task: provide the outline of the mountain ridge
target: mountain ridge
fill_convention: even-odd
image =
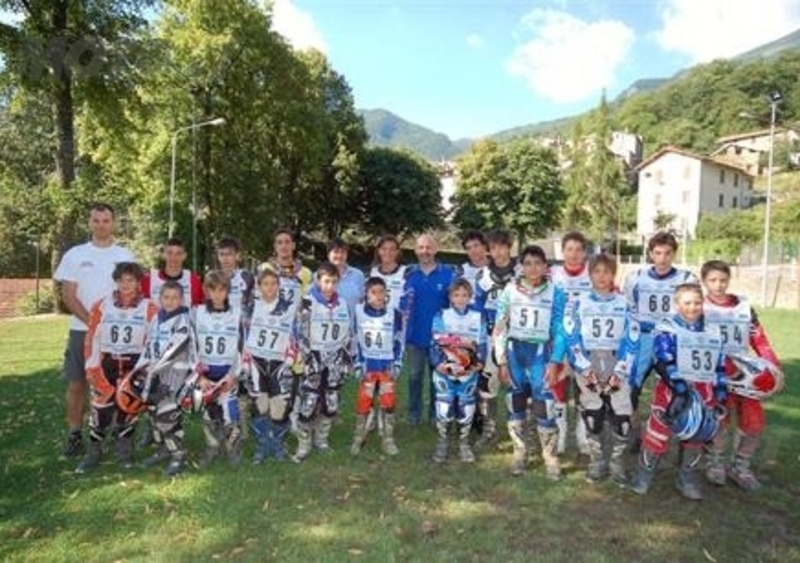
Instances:
[[[359,114],[363,116],[371,145],[408,149],[432,161],[449,160],[465,152],[477,138],[452,139],[444,133],[437,132],[419,124],[413,123],[386,109],[380,108],[358,109]],[[562,134],[567,133],[572,122],[584,114],[578,114],[504,129],[485,137],[501,141],[524,135]],[[800,29],[727,59],[736,63],[745,63],[760,59],[769,59],[789,50],[800,50]],[[670,77],[637,79],[615,97],[611,104],[619,104],[632,97],[640,94],[654,91],[681,77],[696,65],[679,71]]]

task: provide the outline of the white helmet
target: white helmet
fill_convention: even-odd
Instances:
[[[728,390],[735,394],[759,400],[764,400],[781,391],[784,386],[785,377],[781,369],[768,360],[760,357],[742,354],[730,354],[729,358],[737,368],[737,372],[733,375],[728,377]]]

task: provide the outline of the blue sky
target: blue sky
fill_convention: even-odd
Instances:
[[[273,9],[273,26],[299,48],[314,46],[324,51],[335,68],[347,78],[359,108],[385,108],[406,119],[456,138],[481,136],[515,126],[571,115],[596,105],[604,87],[611,98],[639,78],[668,76],[692,64],[734,55],[800,28],[800,0],[625,0],[602,1],[575,0],[276,0]]]
[[[347,78],[359,108],[385,108],[408,120],[456,138],[487,135],[508,128],[573,115],[598,104],[603,88],[611,99],[637,79],[668,76],[685,67],[719,57],[730,57],[800,28],[800,0],[304,0],[260,0],[272,4],[273,28],[284,35],[297,49],[315,47],[325,52],[335,69]],[[19,16],[0,10],[0,21],[14,22]]]

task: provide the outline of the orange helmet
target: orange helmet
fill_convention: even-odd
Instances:
[[[146,410],[148,406],[143,397],[144,385],[145,387],[146,374],[138,370],[130,373],[123,377],[118,384],[116,391],[116,402],[119,409],[125,413],[131,415],[136,415]]]

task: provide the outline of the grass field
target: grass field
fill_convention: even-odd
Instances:
[[[394,460],[382,455],[373,440],[357,459],[348,454],[352,420],[352,384],[346,388],[345,416],[331,438],[336,452],[328,457],[313,454],[303,465],[270,463],[257,467],[246,464],[234,471],[222,464],[202,473],[195,470],[176,480],[163,479],[159,470],[121,472],[110,462],[88,477],[73,475],[74,463],[57,459],[64,434],[63,384],[57,375],[67,323],[63,318],[3,321],[0,331],[0,560],[62,561],[202,561],[207,560],[416,561],[800,561],[800,323],[800,314],[771,310],[761,315],[787,370],[787,391],[767,406],[769,425],[756,465],[765,488],[750,496],[731,486],[706,490],[706,499],[698,504],[681,499],[673,487],[674,467],[665,462],[650,494],[642,499],[609,483],[592,486],[584,482],[582,469],[568,459],[566,479],[556,485],[546,480],[538,463],[524,477],[512,478],[507,471],[510,445],[506,440],[471,467],[452,462],[441,468],[429,461],[435,439],[432,428],[413,429],[400,424],[396,436],[403,454]],[[198,421],[190,422],[190,447],[196,456],[203,450]]]

